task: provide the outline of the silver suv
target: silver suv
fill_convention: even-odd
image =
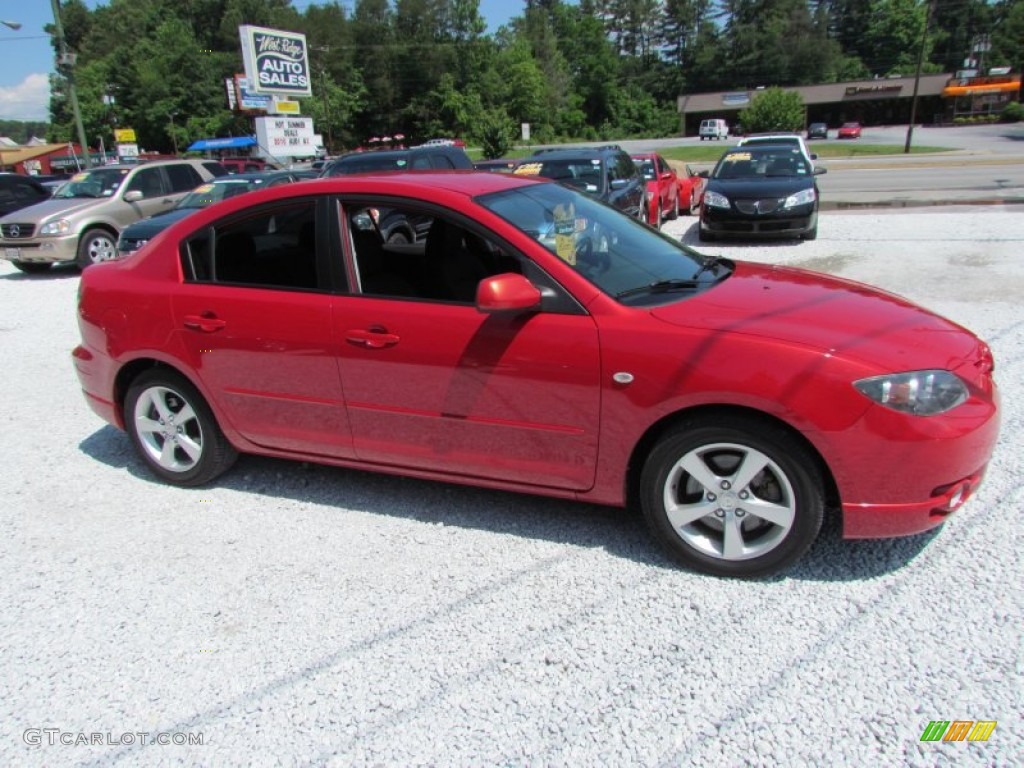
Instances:
[[[135,165],[109,165],[85,170],[71,177],[51,199],[19,210],[0,219],[0,255],[25,272],[44,272],[54,263],[76,263],[81,267],[100,261],[117,258],[116,245],[120,231],[135,221],[169,210],[186,193],[218,174],[217,163],[200,160],[168,160]]]

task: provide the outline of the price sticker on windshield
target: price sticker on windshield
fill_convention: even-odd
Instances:
[[[744,153],[739,153],[729,154],[724,157],[725,162],[731,162],[748,161],[752,159],[751,153],[748,152]]]
[[[576,266],[575,236],[576,228],[576,220],[574,206],[570,204],[558,204],[553,210],[556,252],[561,259],[571,266]]]
[[[533,163],[524,163],[515,168],[513,172],[514,175],[539,175],[544,164],[535,162]]]

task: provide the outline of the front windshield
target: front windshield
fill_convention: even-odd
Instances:
[[[530,160],[522,163],[512,172],[516,175],[541,176],[561,183],[592,195],[600,196],[604,189],[601,161],[597,159],[551,159],[547,160]]]
[[[260,180],[248,179],[232,179],[221,177],[225,180],[201,185],[193,190],[180,200],[175,208],[202,208],[257,188],[260,184]]]
[[[730,266],[728,262],[708,259],[671,238],[601,202],[558,184],[537,184],[481,196],[477,202],[520,229],[606,293],[629,305],[644,305],[679,300],[678,290],[694,291],[710,285],[725,276]]]
[[[785,146],[773,147],[743,147],[736,151],[729,152],[722,156],[711,175],[712,179],[727,180],[741,179],[750,180],[807,175],[809,171],[807,161],[798,149]]]
[[[110,197],[118,189],[129,172],[129,169],[100,168],[78,173],[74,175],[54,194],[54,198],[64,199],[73,198],[95,198]]]

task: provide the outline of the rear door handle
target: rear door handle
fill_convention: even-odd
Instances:
[[[212,333],[220,330],[225,327],[226,321],[219,319],[212,313],[204,313],[201,315],[186,315],[183,320],[185,327],[189,329],[207,333]]]
[[[378,349],[393,346],[399,342],[400,337],[394,334],[388,333],[385,328],[376,327],[372,327],[368,329],[353,329],[346,332],[346,341],[357,346],[361,346],[372,349]]]

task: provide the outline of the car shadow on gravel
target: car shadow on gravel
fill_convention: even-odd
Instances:
[[[682,569],[650,536],[640,511],[453,484],[303,462],[241,454],[234,467],[202,490],[227,489],[268,499],[277,498],[379,515],[603,550],[615,556],[658,568]],[[812,549],[788,572],[763,580],[768,583],[798,579],[812,581],[865,581],[898,570],[918,556],[935,536],[935,532],[901,539],[842,541],[838,515],[830,515]],[[79,448],[88,456],[112,468],[123,469],[140,482],[162,484],[138,458],[126,434],[107,425],[80,441]]]
[[[72,278],[77,278],[81,275],[78,266],[68,265],[62,265],[60,266],[54,266],[44,272],[32,273],[27,273],[19,271],[12,272],[0,275],[0,280],[16,282],[21,281],[34,281],[57,280]]]
[[[703,252],[721,246],[755,246],[761,248],[788,247],[805,243],[802,238],[773,238],[755,239],[731,238],[705,242],[699,239],[699,220],[692,223],[678,238],[681,243]]]

